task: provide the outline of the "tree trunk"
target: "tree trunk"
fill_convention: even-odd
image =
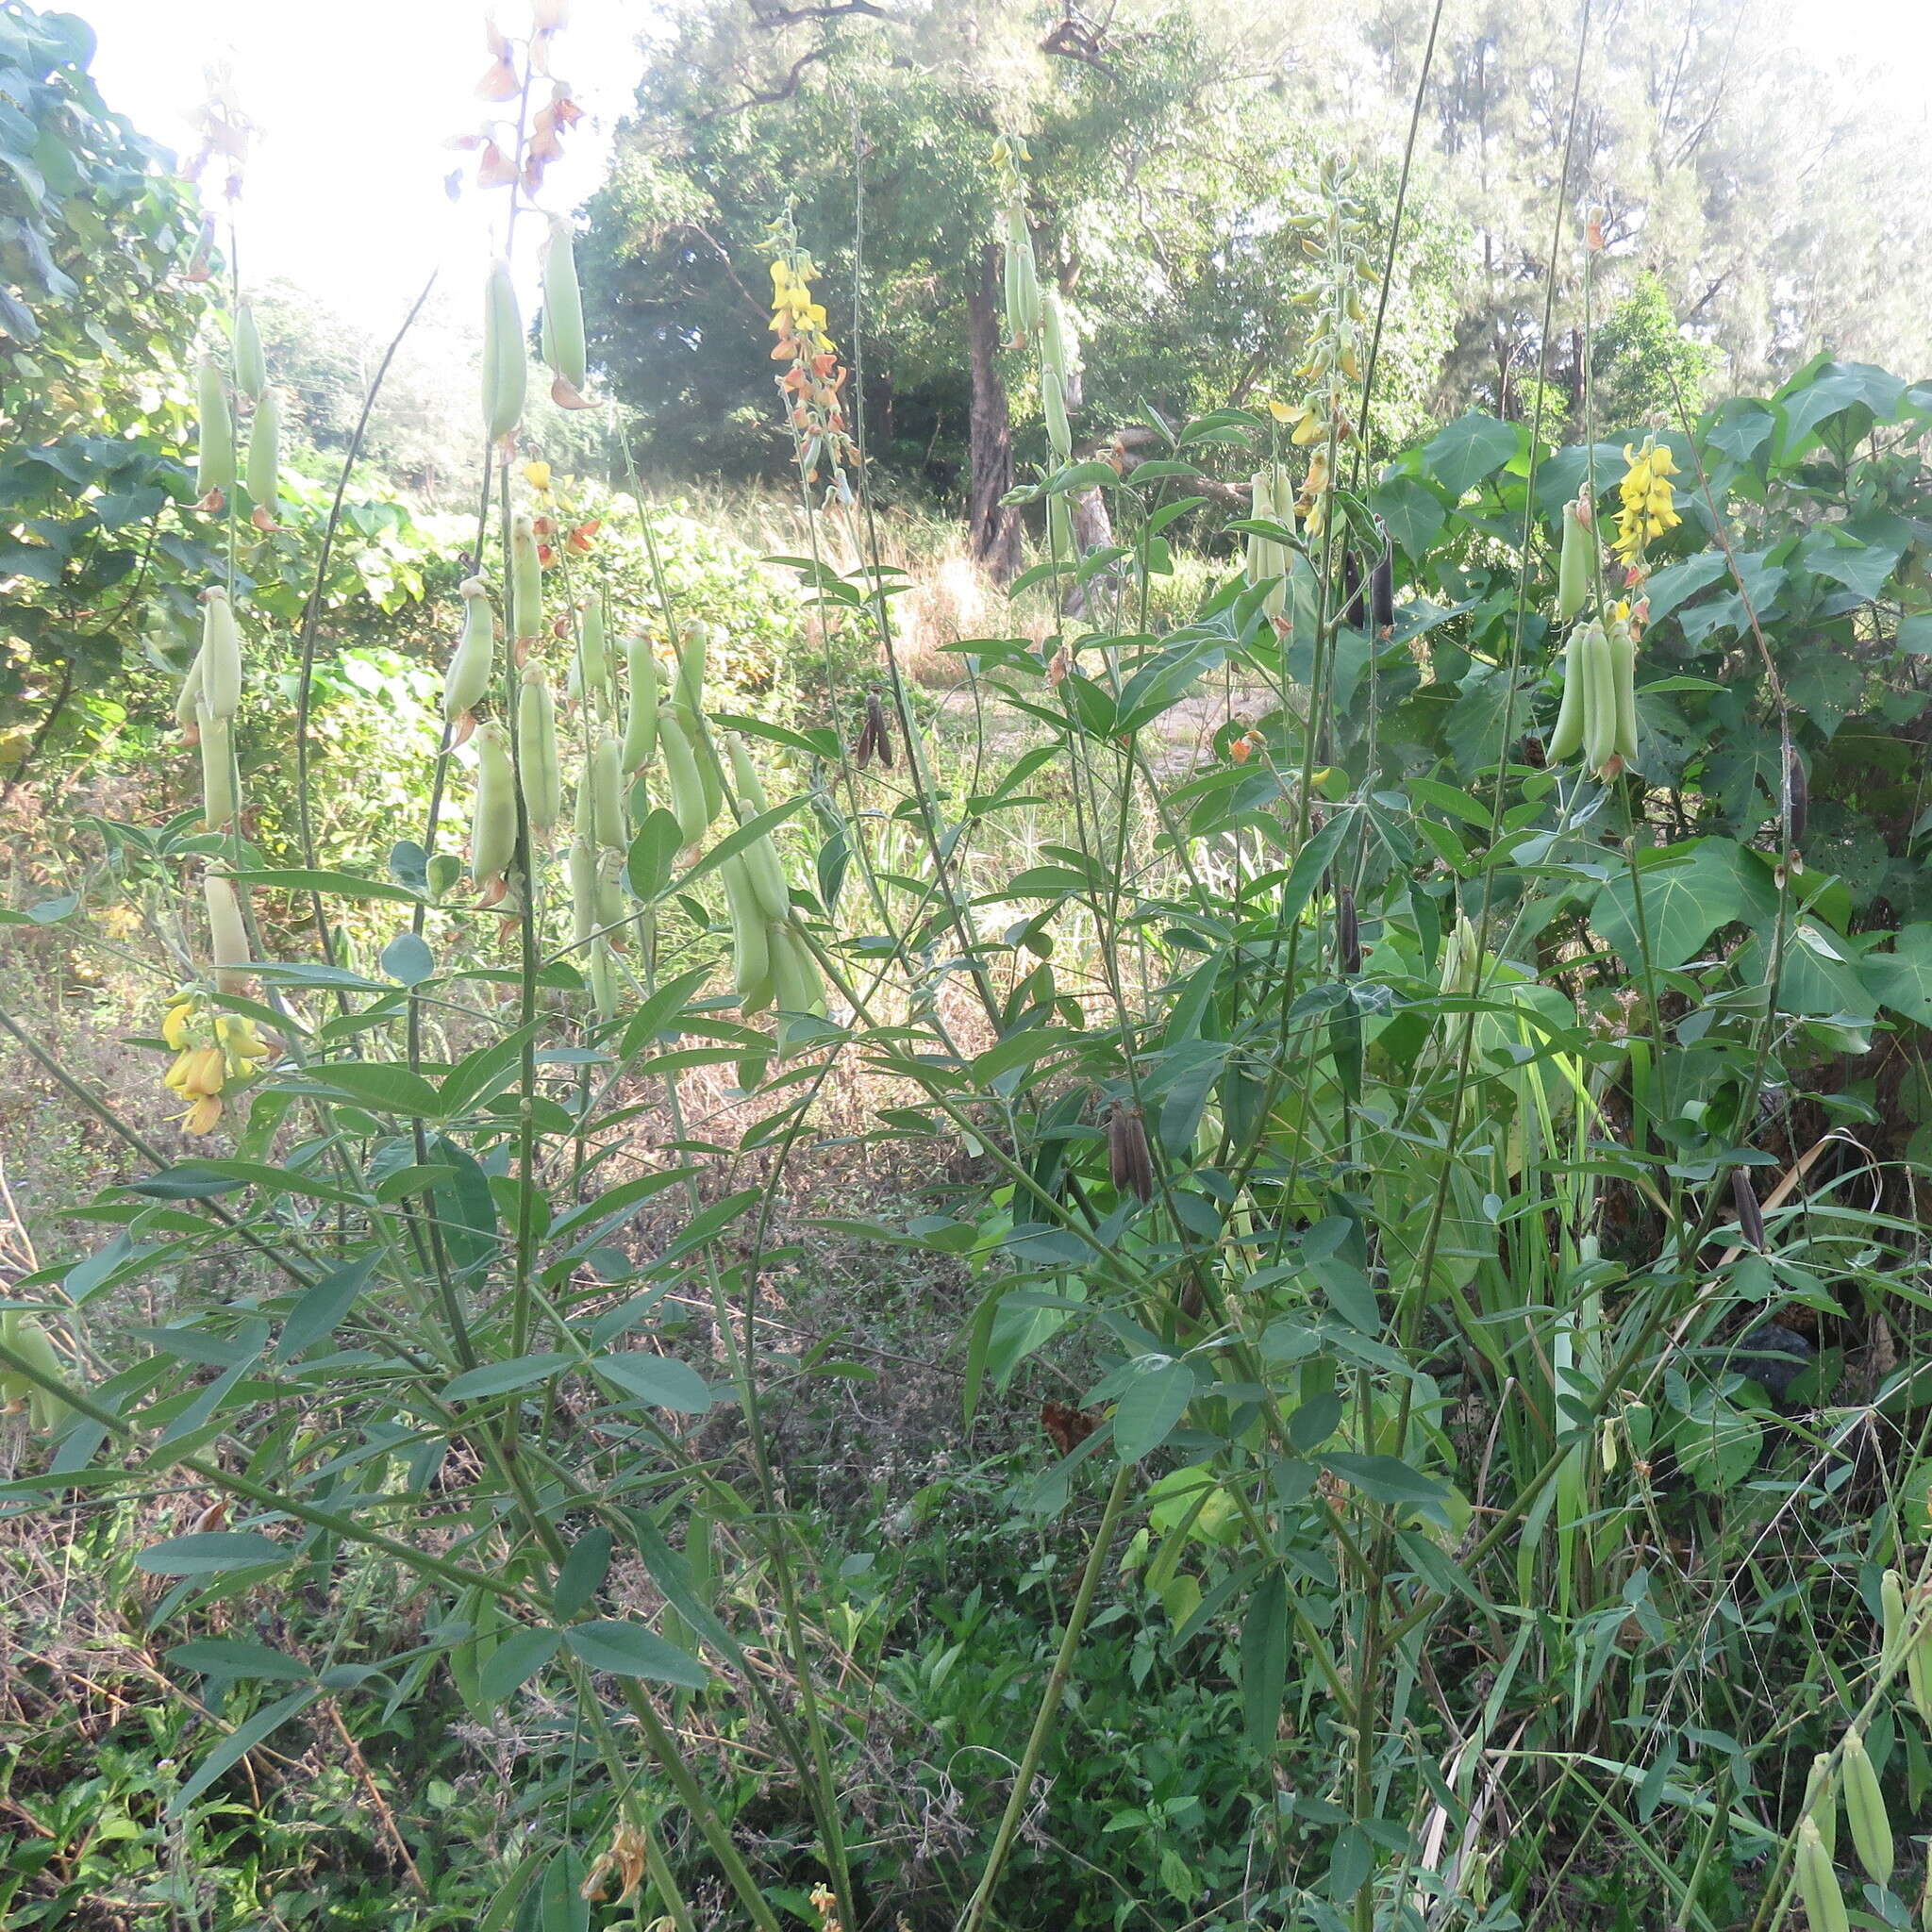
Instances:
[[[985,564],[997,583],[1008,582],[1020,569],[1022,527],[1018,513],[1001,501],[1013,486],[1013,462],[1008,398],[998,369],[999,307],[996,251],[990,243],[982,252],[978,284],[968,299],[968,347],[972,384],[969,438],[969,541],[972,557]]]

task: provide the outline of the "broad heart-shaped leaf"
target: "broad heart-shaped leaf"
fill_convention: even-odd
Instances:
[[[380,962],[385,972],[404,985],[414,987],[434,976],[436,970],[435,958],[426,942],[413,931],[405,930],[392,939],[383,950]]]
[[[299,1549],[253,1531],[214,1531],[192,1533],[172,1538],[136,1553],[136,1566],[148,1574],[163,1575],[212,1574],[226,1571],[289,1563],[299,1554]]]
[[[1422,450],[1424,467],[1454,497],[1458,498],[1517,454],[1524,433],[1518,427],[1476,411],[1451,422]]]
[[[1641,890],[1642,929],[1653,965],[1660,969],[1676,969],[1696,957],[1713,933],[1733,921],[1769,922],[1775,914],[1775,893],[1760,870],[1746,866],[1737,842],[1719,837],[1683,842],[1645,856],[1638,871]],[[1642,956],[1632,879],[1626,868],[1603,886],[1592,908],[1591,920],[1596,929],[1634,970]]]
[[[596,1620],[569,1627],[564,1636],[571,1651],[591,1670],[703,1690],[709,1680],[708,1672],[695,1658],[641,1624],[616,1620]]]
[[[1117,1402],[1114,1419],[1114,1441],[1122,1461],[1136,1462],[1164,1442],[1180,1420],[1196,1387],[1192,1369],[1184,1361],[1170,1357],[1149,1356],[1141,1357]]]
[[[1421,558],[1439,536],[1446,521],[1446,509],[1439,495],[1414,477],[1395,476],[1376,485],[1369,494],[1370,508],[1380,517],[1392,539],[1412,560]]]
[[[1725,575],[1728,565],[1722,550],[1710,550],[1689,556],[1659,570],[1648,580],[1647,592],[1650,604],[1650,623],[1656,624],[1688,599]]]
[[[688,1363],[647,1351],[634,1350],[613,1353],[596,1358],[591,1365],[598,1374],[631,1398],[651,1406],[691,1414],[705,1413],[714,1400],[709,1385]]]
[[[1867,953],[1859,962],[1859,974],[1868,990],[1885,1007],[1920,1025],[1932,1026],[1932,924],[1921,923],[1907,925],[1896,933],[1891,953]]]

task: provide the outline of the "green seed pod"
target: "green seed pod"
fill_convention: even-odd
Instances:
[[[246,969],[252,955],[246,929],[243,897],[228,874],[210,870],[204,876],[204,892],[210,931],[211,952],[217,990],[230,994],[244,991],[251,978]]]
[[[192,743],[199,731],[199,712],[204,686],[205,659],[198,648],[179,687],[174,719]]]
[[[598,927],[598,886],[596,851],[585,829],[580,826],[569,848],[568,864],[572,903],[574,945],[580,949],[590,941]]]
[[[744,849],[739,858],[763,920],[783,923],[791,914],[790,890],[775,845],[770,836],[765,834]],[[741,817],[759,816],[771,808],[750,758],[734,733],[725,738]]]
[[[1907,1613],[1903,1580],[1897,1569],[1888,1568],[1880,1577],[1880,1617],[1883,1657],[1889,1658],[1899,1652],[1904,1645],[1907,1629]]]
[[[225,831],[234,824],[238,811],[238,789],[230,719],[214,717],[203,704],[198,713],[198,733],[203,782],[205,829],[211,833]]]
[[[693,718],[702,714],[710,626],[701,622],[690,622],[684,627],[683,640],[676,650],[676,674],[675,683],[675,701],[684,706]]]
[[[733,775],[733,786],[741,804],[742,816],[758,816],[771,809],[770,801],[754,764],[741,741],[736,733],[724,733],[724,740]]]
[[[1063,463],[1072,458],[1072,441],[1070,425],[1065,403],[1062,374],[1057,367],[1043,366],[1041,378],[1042,407],[1051,449]]]
[[[541,635],[542,626],[541,563],[533,521],[527,514],[518,514],[511,522],[509,564],[511,635],[521,645],[535,641]]]
[[[554,701],[541,664],[534,658],[525,666],[522,675],[518,718],[519,770],[526,819],[535,836],[546,841],[562,814],[562,790]]]
[[[700,782],[706,826],[715,824],[724,808],[724,799],[722,771],[716,751],[701,714],[694,713],[680,702],[662,708],[659,717],[675,714],[684,732]]]
[[[1047,287],[1040,294],[1041,337],[1041,357],[1042,369],[1056,371],[1064,380],[1076,367],[1073,353],[1072,339],[1058,289]]]
[[[493,444],[510,436],[518,426],[525,404],[527,377],[525,341],[513,280],[507,261],[499,258],[491,265],[486,281],[482,373],[483,414],[488,440]]]
[[[574,392],[580,394],[587,381],[587,355],[581,295],[574,257],[572,228],[567,217],[552,217],[543,254],[542,278],[546,352],[552,371]]]
[[[588,691],[600,691],[607,686],[610,674],[603,598],[594,595],[586,606],[581,622],[579,651],[584,684]]]
[[[1848,1916],[1832,1861],[1810,1817],[1800,1821],[1794,1862],[1798,1888],[1810,1932],[1849,1932]]]
[[[1586,679],[1580,633],[1572,639],[1565,655],[1565,668],[1558,716],[1545,747],[1545,758],[1551,763],[1566,760],[1581,749],[1583,739]]]
[[[268,380],[262,345],[250,305],[243,301],[238,308],[234,320],[232,335],[234,369],[238,389],[258,403],[267,391]]]
[[[591,819],[595,841],[601,849],[624,853],[628,849],[623,808],[620,748],[614,738],[605,733],[592,749],[589,774],[591,798]]]
[[[695,756],[682,720],[683,707],[671,704],[662,708],[659,718],[658,745],[662,755],[668,805],[688,845],[702,840],[712,820],[706,810],[704,787]]]
[[[242,684],[242,663],[237,624],[227,591],[220,586],[212,586],[203,592],[203,624],[201,704],[209,715],[225,721],[233,717],[239,708]]]
[[[65,1381],[67,1367],[39,1321],[27,1310],[10,1309],[0,1315],[0,1339],[13,1354],[42,1374]],[[8,1375],[5,1391],[11,1400],[26,1400],[30,1424],[44,1434],[59,1427],[72,1412],[69,1404],[25,1375]]]
[[[1585,767],[1593,774],[1600,774],[1615,754],[1616,712],[1614,672],[1608,641],[1600,625],[1592,622],[1573,641],[1573,648],[1581,648],[1579,666],[1585,676],[1583,729]]]
[[[199,492],[204,498],[216,491],[231,489],[236,482],[236,448],[232,413],[220,368],[209,359],[200,361],[196,373],[198,429],[199,435],[197,482]]]
[[[779,1044],[781,1052],[788,1051],[794,1028],[785,1015],[825,1017],[826,1003],[821,969],[800,936],[788,924],[774,924],[767,929],[775,1005],[780,1012]]]
[[[471,877],[479,891],[486,893],[505,881],[515,856],[517,828],[516,786],[507,734],[501,723],[492,718],[479,726],[475,737],[477,758],[476,785],[473,812],[470,860]]]
[[[1923,1722],[1932,1730],[1932,1615],[1926,1615],[1924,1600],[1919,1600],[1920,1620],[1909,1637],[1907,1654],[1907,1685],[1911,1699]]]
[[[444,721],[451,723],[473,710],[488,691],[494,675],[494,619],[485,579],[472,575],[458,587],[464,602],[464,630],[446,671],[441,708]]]
[[[1580,498],[1566,505],[1561,512],[1562,531],[1559,559],[1557,612],[1559,622],[1569,622],[1582,608],[1593,577],[1593,526],[1585,522],[1586,499]]]
[[[600,1021],[608,1022],[616,1017],[619,1008],[616,966],[612,949],[608,940],[600,938],[592,941],[590,957],[590,977],[594,1008]]]
[[[603,927],[614,927],[624,923],[629,914],[624,890],[625,856],[619,852],[606,850],[598,856],[596,884],[596,908],[598,923]]]
[[[634,635],[625,641],[627,679],[627,706],[621,752],[622,769],[627,774],[637,773],[649,763],[658,748],[659,689],[658,670],[648,638]]]
[[[1883,1793],[1859,1732],[1855,1729],[1847,1734],[1842,1759],[1842,1793],[1847,1821],[1857,1854],[1869,1877],[1877,1885],[1888,1886],[1895,1864],[1893,1838]]]
[[[1802,1815],[1815,1824],[1828,1859],[1835,1856],[1837,1823],[1837,1796],[1830,1775],[1829,1755],[1821,1753],[1814,1756],[1807,1777]]]
[[[772,958],[768,927],[740,854],[724,860],[719,867],[732,929],[734,986],[742,1012],[747,1018],[770,1004],[774,996]]]
[[[1040,330],[1041,320],[1041,294],[1035,252],[1024,207],[1016,204],[1007,209],[1005,242],[1005,290],[1008,339],[1014,346],[1021,346]]]
[[[1621,621],[1611,625],[1607,635],[1614,701],[1615,731],[1614,749],[1626,767],[1635,769],[1637,759],[1637,720],[1634,685],[1636,643],[1626,624]]]
[[[264,390],[258,401],[251,425],[246,470],[246,490],[258,521],[273,521],[278,499],[278,485],[281,413],[277,391],[272,388]]]
[[[1069,504],[1065,492],[1049,495],[1047,502],[1047,524],[1050,553],[1056,562],[1076,562],[1079,553]]]
[[[1444,996],[1470,997],[1477,991],[1481,975],[1481,948],[1476,931],[1466,915],[1459,915],[1446,939],[1443,950],[1440,986]]]

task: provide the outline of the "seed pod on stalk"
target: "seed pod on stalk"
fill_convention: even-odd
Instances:
[[[738,855],[762,917],[771,922],[782,922],[790,918],[791,902],[789,887],[777,851],[769,833],[758,838]],[[734,734],[725,740],[734,775],[734,784],[743,808],[754,817],[769,809],[765,794],[746,751]]]
[[[1364,615],[1361,571],[1356,553],[1352,547],[1343,552],[1343,591],[1344,604],[1341,621],[1345,627],[1357,630],[1362,629]]]
[[[1765,1245],[1765,1230],[1759,1205],[1747,1170],[1740,1167],[1732,1171],[1732,1191],[1742,1243],[1761,1252]]]
[[[584,690],[587,695],[591,692],[602,693],[608,685],[610,674],[608,636],[603,599],[601,595],[593,595],[584,608],[579,634],[579,654]]]
[[[203,705],[198,713],[198,741],[202,769],[205,830],[211,833],[224,832],[233,825],[238,813],[238,789],[230,719],[213,717]]]
[[[675,699],[695,717],[702,711],[710,627],[702,622],[689,622],[683,627],[683,640],[675,646],[676,671],[675,682]]]
[[[489,441],[493,445],[513,434],[522,417],[527,383],[527,358],[521,315],[508,263],[498,258],[488,273],[485,293],[482,375],[483,416]]]
[[[1336,910],[1335,921],[1337,958],[1341,973],[1352,977],[1361,972],[1362,961],[1357,911],[1354,892],[1346,886],[1336,890]]]
[[[257,529],[275,529],[277,506],[281,415],[278,392],[271,388],[264,390],[257,403],[251,425],[246,470],[246,488],[251,506],[251,518]]]
[[[658,744],[662,757],[669,808],[677,822],[686,844],[696,844],[712,823],[705,803],[705,790],[695,756],[682,720],[683,707],[669,704],[661,708],[658,729]]]
[[[742,861],[742,853],[723,860],[718,870],[724,889],[731,929],[734,988],[742,1012],[747,1018],[770,1005],[774,997],[770,927]]]
[[[1565,653],[1565,670],[1557,720],[1545,744],[1545,759],[1554,762],[1567,759],[1580,750],[1583,742],[1587,675],[1584,658],[1587,646],[1583,631],[1573,636]]]
[[[471,877],[486,905],[496,904],[506,897],[508,871],[514,859],[517,831],[516,787],[507,734],[501,723],[491,718],[477,727],[475,737],[477,758],[476,787],[473,811],[470,859]]]
[[[219,493],[233,488],[236,480],[236,449],[232,412],[221,370],[212,360],[204,358],[196,367],[198,437],[197,488],[205,508],[219,508]]]
[[[1803,761],[1794,744],[1790,749],[1787,765],[1787,797],[1790,849],[1795,853],[1802,845],[1808,824],[1808,782]]]
[[[1041,294],[1035,252],[1024,207],[1016,204],[1007,209],[1005,242],[1005,298],[1009,346],[1022,347],[1040,330],[1041,318]]]
[[[1580,667],[1585,673],[1583,728],[1585,766],[1589,771],[1602,775],[1616,753],[1617,705],[1614,664],[1610,644],[1600,625],[1593,622],[1581,632],[1577,641],[1586,648]]]
[[[767,928],[774,1002],[782,1015],[825,1017],[826,1004],[823,976],[819,965],[800,936],[788,923],[773,923]],[[790,1021],[781,1018],[779,1036],[780,1053],[789,1051],[794,1030]]]
[[[533,833],[546,841],[562,814],[561,780],[554,700],[541,664],[533,658],[522,674],[518,718],[519,766],[525,814]]]
[[[543,251],[542,276],[546,352],[555,378],[551,398],[561,407],[578,408],[593,407],[582,394],[587,378],[587,352],[581,295],[575,261],[572,227],[567,217],[553,216]]]
[[[1888,1885],[1896,1862],[1894,1842],[1883,1792],[1859,1731],[1854,1727],[1846,1736],[1842,1759],[1842,1793],[1846,1817],[1859,1861],[1874,1885]]]
[[[1848,1916],[1830,1855],[1826,1852],[1818,1827],[1808,1816],[1799,1822],[1794,1865],[1798,1887],[1805,1909],[1807,1924],[1812,1932],[1849,1932]]]
[[[1807,1777],[1801,1816],[1814,1823],[1828,1858],[1835,1855],[1837,1822],[1837,1796],[1830,1774],[1829,1754],[1820,1753],[1814,1755]]]
[[[1066,408],[1062,374],[1057,367],[1043,366],[1041,375],[1042,407],[1051,450],[1063,463],[1072,458],[1071,427]]]
[[[625,723],[621,750],[621,763],[625,774],[634,774],[649,764],[658,747],[659,695],[658,669],[648,638],[634,636],[625,641],[627,684]]]
[[[619,744],[608,732],[599,738],[591,752],[589,772],[594,840],[599,849],[625,853],[628,846],[624,815]]]
[[[1371,575],[1371,616],[1374,628],[1378,635],[1393,626],[1395,620],[1392,558],[1392,548],[1386,545]]]
[[[597,855],[580,808],[577,826],[569,850],[568,859],[573,922],[573,943],[581,949],[591,941],[599,924]]]
[[[175,712],[175,722],[184,734],[184,741],[192,745],[198,741],[200,727],[199,716],[204,680],[204,657],[198,648],[178,691]]]
[[[1566,505],[1561,512],[1562,531],[1559,554],[1557,611],[1559,622],[1568,622],[1583,608],[1593,575],[1593,530],[1588,491]]]
[[[1047,502],[1047,518],[1049,551],[1056,563],[1078,561],[1079,550],[1067,495],[1063,491],[1049,495]]]
[[[1132,1194],[1144,1205],[1151,1200],[1155,1191],[1155,1175],[1151,1151],[1141,1109],[1126,1103],[1118,1101],[1109,1109],[1107,1124],[1110,1181],[1118,1192]]]
[[[1041,335],[1041,355],[1042,368],[1056,372],[1064,383],[1076,368],[1071,336],[1058,289],[1049,286],[1042,290],[1040,298],[1041,306],[1040,324]]]
[[[665,721],[674,720],[681,729],[699,781],[704,824],[708,827],[716,822],[724,806],[722,772],[717,755],[702,717],[678,701],[663,708],[660,713],[660,743]]]
[[[608,1022],[616,1017],[618,1010],[617,974],[612,945],[608,940],[599,937],[591,942],[590,954],[590,979],[594,1009],[600,1022]]]
[[[1614,701],[1614,750],[1628,770],[1636,768],[1638,755],[1634,680],[1636,645],[1627,624],[1620,620],[1610,625],[1608,638]]]
[[[494,674],[494,618],[485,579],[474,575],[460,583],[459,591],[464,603],[464,628],[446,673],[441,707],[442,715],[447,724],[460,725],[452,741],[460,744],[469,734],[474,708],[488,691]]]
[[[208,715],[223,721],[230,720],[240,708],[242,682],[242,667],[238,626],[226,589],[215,584],[203,591],[203,640],[200,656],[201,671],[200,704]]]
[[[511,521],[509,562],[511,632],[520,658],[541,634],[542,621],[541,562],[533,521],[527,514],[519,514]]]
[[[8,1309],[0,1313],[0,1340],[10,1352],[46,1376],[65,1380],[67,1368],[43,1327],[29,1310]],[[47,1434],[59,1426],[71,1412],[69,1404],[30,1377],[0,1367],[0,1402],[10,1407],[24,1402],[26,1406],[32,1428]]]
[[[244,992],[251,979],[246,968],[251,957],[242,896],[234,880],[225,873],[209,870],[204,875],[204,895],[209,924],[212,960],[217,990],[226,993]]]
[[[238,308],[234,319],[232,337],[236,387],[258,403],[267,391],[268,379],[260,337],[250,305],[243,301]]]
[[[625,922],[628,912],[624,888],[625,854],[607,848],[598,854],[596,874],[596,910],[599,926],[614,929]],[[614,933],[607,931],[605,936],[614,945],[617,941]]]

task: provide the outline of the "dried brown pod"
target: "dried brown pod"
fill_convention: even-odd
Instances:
[[[1358,630],[1362,627],[1364,613],[1361,569],[1355,551],[1351,548],[1343,553],[1343,587],[1345,602],[1341,621],[1346,627]]]
[[[1372,574],[1371,582],[1371,615],[1373,627],[1377,634],[1391,628],[1395,621],[1392,564],[1392,548],[1386,546]]]
[[[894,756],[891,735],[884,708],[876,693],[867,694],[865,722],[854,750],[854,761],[863,770],[874,757],[886,770],[893,767]]]
[[[1741,1241],[1746,1245],[1761,1251],[1765,1245],[1765,1229],[1757,1198],[1747,1170],[1737,1167],[1732,1174],[1732,1191]]]
[[[1337,957],[1340,970],[1344,975],[1354,976],[1361,971],[1362,960],[1357,907],[1353,891],[1347,886],[1337,890],[1335,923]]]
[[[1789,748],[1787,769],[1787,801],[1790,849],[1794,854],[1802,845],[1808,824],[1808,782],[1803,762],[1795,745]]]
[[[1155,1185],[1152,1155],[1141,1109],[1125,1103],[1115,1103],[1108,1114],[1107,1125],[1110,1180],[1117,1191],[1133,1193],[1143,1205],[1152,1199]]]

